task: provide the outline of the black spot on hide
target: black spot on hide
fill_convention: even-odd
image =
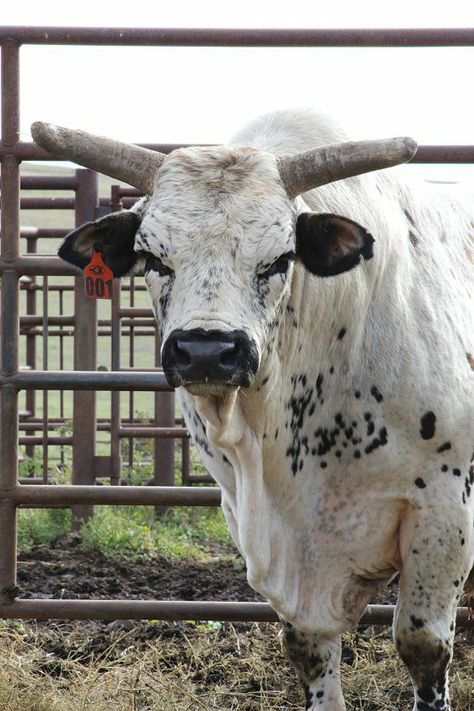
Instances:
[[[426,440],[434,438],[435,432],[435,428],[436,416],[432,411],[428,411],[421,417],[420,424],[421,425],[420,432],[421,437]]]

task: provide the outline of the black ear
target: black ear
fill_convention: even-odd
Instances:
[[[83,269],[89,263],[95,243],[100,246],[105,263],[111,268],[115,277],[119,277],[129,273],[135,265],[139,257],[133,248],[136,234],[141,222],[140,216],[130,211],[123,211],[110,214],[93,222],[86,223],[67,235],[58,251],[58,255],[64,260]]]
[[[312,274],[320,276],[330,276],[339,274],[349,270],[358,265],[362,258],[367,260],[373,258],[373,247],[374,239],[362,226],[347,218],[329,214],[302,213],[298,217],[296,227],[296,256]]]

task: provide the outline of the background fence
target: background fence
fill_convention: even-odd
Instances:
[[[1,276],[0,473],[0,617],[135,619],[200,619],[272,621],[277,615],[264,603],[244,603],[93,600],[21,600],[16,598],[16,515],[18,506],[72,506],[76,522],[91,515],[93,504],[145,504],[160,507],[186,505],[216,506],[221,499],[217,487],[190,486],[211,481],[205,473],[192,471],[189,436],[174,406],[174,395],[166,384],[159,362],[160,344],[141,278],[117,280],[112,302],[99,305],[85,296],[81,276],[54,255],[53,245],[68,231],[65,226],[20,226],[20,210],[73,212],[75,225],[129,205],[139,196],[136,190],[113,184],[107,197],[99,194],[98,176],[89,170],[78,170],[72,175],[20,175],[21,161],[47,161],[53,158],[34,144],[19,141],[20,49],[22,44],[201,46],[342,46],[474,46],[474,30],[291,30],[175,30],[40,28],[0,28],[2,83],[1,91],[2,139],[0,146],[2,203],[0,272]],[[414,162],[474,162],[474,146],[420,146]],[[394,610],[389,606],[369,606],[363,621],[370,624],[390,622]],[[151,485],[134,486],[135,463],[148,473]],[[72,468],[72,486],[62,483],[61,472],[69,461]],[[67,191],[65,197],[24,194],[37,191]],[[469,625],[467,609],[458,610],[458,623]],[[176,146],[147,144],[167,153]],[[146,367],[140,353],[147,353]],[[142,391],[138,403],[135,392]]]

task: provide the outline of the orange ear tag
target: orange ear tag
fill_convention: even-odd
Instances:
[[[95,245],[90,262],[84,267],[84,282],[86,295],[91,298],[98,299],[111,299],[113,290],[113,280],[114,276],[112,271],[104,262],[102,253],[99,247]]]

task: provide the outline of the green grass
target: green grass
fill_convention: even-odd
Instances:
[[[21,551],[28,549],[35,545],[48,544],[71,530],[72,515],[70,509],[20,509],[18,515],[18,546]]]
[[[82,549],[100,552],[111,559],[145,559],[160,555],[166,558],[181,558],[205,561],[209,560],[209,546],[216,544],[230,544],[230,537],[220,508],[189,507],[170,510],[157,518],[152,507],[132,506],[105,506],[96,508],[94,517],[81,527]],[[67,509],[21,509],[18,518],[18,544],[21,552],[35,545],[48,544],[71,530],[71,512]]]
[[[220,509],[208,509],[193,507],[170,510],[157,518],[152,507],[105,506],[96,509],[94,517],[83,525],[81,532],[84,548],[101,552],[109,558],[149,558],[160,555],[166,558],[181,558],[205,561],[209,559],[209,551],[205,544],[219,543],[230,544],[230,538]]]
[[[182,507],[168,510],[157,518],[153,507],[137,506],[97,506],[93,518],[82,525],[81,534],[83,548],[100,552],[110,558],[146,558],[161,555],[168,558],[178,557],[204,561],[209,557],[209,546],[215,544],[230,544],[230,537],[221,510],[217,508],[195,507]],[[71,530],[71,511],[67,509],[20,509],[18,519],[18,543],[20,550],[25,550],[34,545],[48,544]],[[151,464],[136,467],[132,470],[129,483],[134,484],[144,483],[151,472]],[[70,479],[70,471],[66,467],[58,471],[59,481],[63,483]],[[22,462],[23,475],[35,465],[33,459]]]

